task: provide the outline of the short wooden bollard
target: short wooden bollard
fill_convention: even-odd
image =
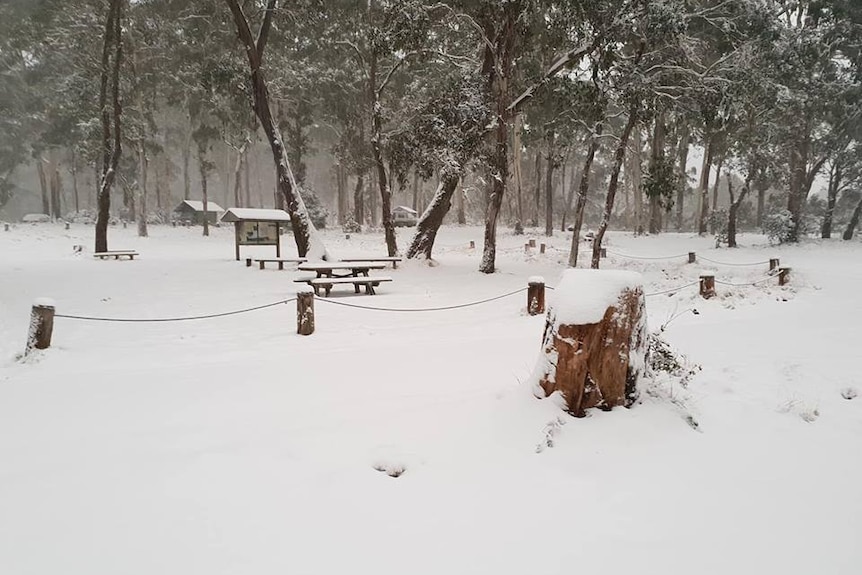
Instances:
[[[791,268],[787,267],[779,267],[778,270],[778,286],[784,286],[790,282],[790,276]]]
[[[607,252],[606,248],[602,247],[601,247],[599,251],[600,258],[606,258],[607,256]]]
[[[525,253],[530,253],[530,245],[529,243],[525,243],[524,245],[524,249]]]
[[[65,230],[69,230],[70,229],[70,225],[69,222],[66,222],[65,225]]]
[[[350,234],[345,234],[345,238],[346,240],[350,240]]]
[[[310,290],[297,292],[297,333],[300,335],[309,335],[313,334],[315,328],[314,313],[314,293]]]
[[[540,245],[540,254],[545,254],[546,246],[546,244],[542,243]]]
[[[32,308],[25,355],[35,349],[46,349],[50,346],[52,337],[55,309],[53,305],[42,303],[36,303]]]
[[[699,293],[703,298],[708,299],[716,295],[715,288],[715,275],[700,275]]]
[[[246,263],[246,267],[251,267],[252,263],[252,258],[247,258],[245,259]]]
[[[173,228],[177,227],[177,222],[175,221],[172,222],[172,227],[175,227]]]
[[[123,221],[123,228],[126,229],[127,227],[127,222]]]
[[[470,240],[469,244],[469,248],[471,249],[475,249],[475,242],[474,240]]]
[[[540,277],[533,277],[528,280],[527,305],[528,314],[532,316],[545,313],[545,286],[544,279]]]
[[[780,266],[780,262],[779,258],[770,258],[769,263],[769,271],[774,271],[778,270]]]
[[[696,263],[696,252],[688,252],[688,263],[691,264]]]
[[[534,239],[530,239],[529,241],[529,245],[531,248],[535,248],[536,246],[536,240]]]
[[[8,232],[9,230],[10,232],[10,225],[7,223],[5,223],[4,226],[4,231]]]

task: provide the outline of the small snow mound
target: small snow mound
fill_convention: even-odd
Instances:
[[[373,465],[374,470],[387,474],[389,477],[398,478],[406,471],[406,467],[403,464],[391,462],[378,462]]]
[[[852,387],[847,387],[841,391],[841,396],[847,400],[851,400],[857,397],[858,393],[856,389]]]
[[[528,279],[528,283],[544,283],[545,281],[543,276],[539,276],[538,275],[534,276],[530,276]]]
[[[39,297],[34,300],[33,305],[43,307],[56,307],[56,303],[54,299],[49,298],[45,297]]]

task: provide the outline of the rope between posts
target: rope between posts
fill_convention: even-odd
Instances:
[[[742,267],[751,266],[757,266],[767,264],[769,264],[769,260],[757,262],[745,263],[736,263],[722,262],[714,260],[698,255],[698,259],[711,263],[718,265],[727,266],[738,266]]]
[[[228,316],[246,313],[289,303],[295,301],[296,297],[249,308],[213,314],[172,318],[115,318],[97,317],[63,314],[55,314],[54,318],[62,318],[89,321],[116,322],[141,323],[154,323],[184,321],[208,319]]]
[[[644,294],[645,297],[649,297],[659,295],[680,291],[687,288],[692,286],[699,285],[700,281],[695,281],[678,287]]]
[[[359,305],[323,298],[316,298],[315,302],[321,302],[353,308],[375,311],[398,312],[421,312],[450,310],[464,308],[491,302],[518,294],[526,290],[528,288],[522,288],[508,293],[478,301],[446,306],[423,308],[395,308],[379,307]]]
[[[753,282],[741,283],[734,283],[716,279],[715,282],[717,284],[734,287],[743,287],[754,286],[774,278],[776,276],[769,276]]]
[[[607,250],[608,253],[624,258],[628,259],[643,260],[664,260],[680,258],[688,256],[688,253],[684,254],[669,256],[658,256],[654,257],[646,256],[637,256],[624,254]]]

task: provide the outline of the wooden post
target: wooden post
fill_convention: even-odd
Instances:
[[[702,297],[708,299],[716,295],[715,288],[715,275],[701,275],[700,278],[699,292]]]
[[[696,263],[696,252],[688,252],[688,263],[691,264]]]
[[[530,253],[530,245],[529,243],[525,243],[524,247],[525,253]]]
[[[533,277],[528,280],[527,305],[527,309],[530,316],[539,315],[545,313],[545,286],[544,279],[540,277]]]
[[[37,303],[32,306],[30,322],[27,343],[25,351],[25,355],[35,349],[46,349],[50,346],[52,337],[55,309],[53,305],[44,303]]]
[[[531,248],[535,248],[536,246],[536,240],[534,239],[530,239],[529,241],[529,245]]]
[[[65,222],[64,230],[68,230],[70,229],[70,225],[69,222]]]
[[[252,263],[252,258],[248,257],[246,259],[246,267],[251,267]]]
[[[126,229],[127,227],[127,222],[125,221],[123,221],[123,229]]]
[[[345,234],[345,239],[348,240],[350,239],[350,234]]]
[[[237,221],[235,224],[235,256],[237,261],[241,260],[240,259],[240,246],[241,222]],[[251,267],[251,260],[247,258],[247,266]]]
[[[10,232],[10,225],[7,223],[5,223],[4,226],[4,231],[8,232],[9,230]]]
[[[778,280],[779,286],[783,286],[789,283],[790,277],[791,268],[787,267],[778,267]]]
[[[600,258],[606,258],[607,256],[607,252],[606,248],[602,247],[600,249]]]
[[[769,263],[769,271],[775,271],[779,269],[780,265],[780,263],[779,258],[770,258]]]
[[[545,243],[541,243],[540,246],[540,254],[545,254],[546,246],[546,244]]]
[[[276,222],[276,257],[279,258],[281,257],[281,250],[280,243],[281,239],[282,229],[279,222]]]
[[[301,335],[311,335],[314,331],[315,327],[314,314],[314,293],[309,289],[304,289],[297,292],[297,333]]]
[[[471,249],[475,249],[475,242],[474,240],[470,240],[469,244],[469,248]]]

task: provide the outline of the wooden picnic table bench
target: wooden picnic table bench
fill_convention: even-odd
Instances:
[[[401,262],[403,258],[396,256],[387,256],[383,257],[377,257],[355,258],[342,258],[338,261],[347,262],[372,262],[377,263],[381,262],[392,263],[393,268],[397,268],[397,263]]]
[[[128,257],[132,261],[136,255],[137,256],[140,254],[138,252],[131,250],[114,250],[112,251],[95,252],[93,256],[103,260],[109,258],[120,259],[124,257]]]
[[[376,295],[374,288],[383,282],[389,282],[393,279],[389,277],[370,277],[329,277],[308,279],[307,282],[314,290],[316,295],[320,296],[320,290],[323,289],[327,298],[335,285],[353,285],[356,294],[360,293],[360,286],[365,288],[366,294],[371,295]]]
[[[246,266],[251,267],[253,261],[259,263],[259,267],[261,270],[265,269],[265,263],[278,263],[278,270],[284,270],[284,263],[302,263],[308,260],[305,258],[246,258]]]
[[[351,277],[368,276],[371,269],[384,269],[386,264],[364,260],[358,260],[353,262],[324,262],[304,263],[297,266],[298,270],[302,271],[315,272],[318,278],[344,278]]]

